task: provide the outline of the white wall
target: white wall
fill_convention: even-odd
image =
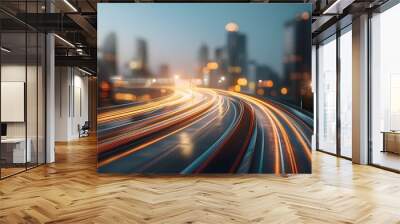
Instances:
[[[66,67],[56,67],[55,70],[55,141],[68,141],[69,126],[68,122],[69,112],[69,105],[68,101],[70,100],[68,95],[69,91],[70,80],[69,73],[69,69]]]
[[[84,74],[75,68],[67,67],[56,67],[56,80],[55,87],[56,85],[55,98],[55,141],[70,141],[79,137],[78,129],[78,125],[83,125],[85,121],[88,121],[88,77],[84,76]]]
[[[36,67],[32,66],[25,67],[25,65],[1,65],[1,81],[8,82],[14,81],[21,82],[26,82],[25,78],[26,74],[26,68],[29,75],[32,74],[36,74]],[[8,137],[25,137],[25,122],[7,122],[7,133]],[[27,104],[33,104],[28,106],[36,108],[36,88],[27,88]],[[34,121],[35,124],[28,124],[28,129],[32,126],[36,131],[36,121],[37,117],[36,113],[27,113],[28,122]],[[29,86],[36,86],[36,80],[29,80]],[[7,108],[1,108],[1,110],[7,110]],[[29,129],[28,131],[28,138],[30,133]],[[30,78],[30,76],[27,77]]]

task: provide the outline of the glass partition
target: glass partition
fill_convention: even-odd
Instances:
[[[331,153],[336,153],[336,105],[336,97],[337,93],[336,88],[336,79],[337,75],[336,70],[336,36],[333,36],[326,41],[320,44],[318,50],[318,92],[317,90],[318,98],[318,147],[317,149]]]
[[[39,165],[45,163],[46,155],[45,146],[45,123],[46,125],[45,116],[45,102],[46,96],[45,97],[46,90],[45,92],[46,87],[45,82],[46,81],[45,76],[45,69],[46,61],[45,63],[46,58],[45,45],[46,43],[45,34],[41,33],[38,33],[38,53],[37,76],[37,133],[37,162]]]
[[[27,166],[29,168],[37,165],[37,159],[38,155],[37,151],[38,147],[38,141],[37,137],[38,127],[38,104],[37,100],[38,96],[38,67],[37,65],[38,61],[38,57],[37,55],[38,51],[37,47],[38,43],[38,36],[36,32],[28,32],[27,35],[27,88],[26,100],[27,108],[26,106],[27,120],[27,150],[30,151],[29,155],[30,157]]]
[[[27,71],[26,60],[27,60],[26,43],[26,32],[3,33],[1,35],[1,45],[2,49],[1,64],[1,104],[0,108],[1,112],[2,135],[1,140],[1,175],[4,177],[26,170],[26,162],[30,162],[31,152],[26,140],[26,133],[27,133],[25,104],[27,84],[26,86]]]
[[[0,100],[1,141],[0,148],[0,178],[4,178],[36,166],[45,163],[45,62],[46,55],[45,52],[45,35],[20,21],[15,20],[12,16],[0,12],[0,45],[1,49],[0,66],[1,95]],[[36,13],[42,10],[43,1],[30,1],[27,6],[27,1],[19,1],[18,3],[14,2],[1,2],[0,6],[14,9],[19,13],[29,12],[30,13]],[[7,25],[12,21],[12,26]]]
[[[370,120],[371,122],[370,129],[372,145],[371,152],[371,162],[376,165],[400,171],[400,102],[399,98],[400,94],[400,66],[398,54],[400,51],[400,33],[397,27],[400,20],[400,3],[382,13],[374,15],[371,20],[371,39],[372,43],[371,56],[372,61],[371,82]]]

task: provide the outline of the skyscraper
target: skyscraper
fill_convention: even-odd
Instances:
[[[256,70],[257,90],[262,89],[262,91],[258,91],[258,95],[268,96],[272,97],[276,97],[280,95],[279,94],[280,88],[282,88],[279,76],[278,75],[272,68],[267,65],[263,64],[259,65],[258,64]]]
[[[215,60],[218,64],[219,65],[218,69],[220,73],[222,73],[226,72],[227,60],[226,49],[223,47],[217,47],[215,50],[214,54]]]
[[[101,55],[100,60],[103,62],[98,64],[102,67],[98,70],[103,74],[99,74],[99,83],[101,83],[101,81],[105,81],[110,82],[111,78],[111,77],[116,76],[118,72],[117,59],[117,38],[116,34],[112,32],[107,35],[103,43],[100,48],[100,53]]]
[[[234,83],[239,76],[243,75],[247,75],[247,41],[246,35],[239,32],[239,26],[234,23],[228,23],[225,27],[227,31],[227,57],[228,71],[231,77],[234,85]]]
[[[310,33],[311,26],[310,24],[311,20],[309,12],[303,12],[294,19],[285,24],[284,38],[284,77],[287,78],[283,81],[283,85],[287,87],[288,90],[286,95],[282,97],[303,108],[309,111],[313,111],[313,101],[311,89],[311,37],[307,35],[303,35],[303,33]]]
[[[167,64],[161,64],[159,68],[159,77],[164,78],[168,78],[170,76],[170,72],[169,65]]]
[[[136,41],[136,63],[137,61],[139,75],[143,76],[147,76],[149,75],[148,66],[148,58],[147,43],[144,39],[138,38]]]
[[[99,106],[107,105],[112,101],[112,97],[113,91],[111,87],[112,83],[112,78],[118,75],[117,52],[117,37],[115,33],[111,32],[105,37],[104,41],[99,48],[98,79],[99,86],[98,84],[99,96]]]
[[[256,93],[257,73],[257,64],[254,60],[250,60],[248,63],[248,70],[247,77],[246,75],[249,84],[247,93],[254,94]]]
[[[200,47],[198,57],[198,70],[199,78],[203,78],[204,74],[204,69],[209,61],[209,50],[207,45],[206,44],[202,44]]]
[[[227,74],[226,59],[226,51],[224,47],[217,47],[214,52],[214,62],[218,65],[216,69],[210,71],[210,75],[209,79],[210,83],[210,87],[226,89],[228,86],[229,82]]]

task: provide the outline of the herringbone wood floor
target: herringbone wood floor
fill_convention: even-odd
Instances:
[[[158,177],[102,175],[97,174],[95,163],[96,158],[94,137],[68,144],[57,144],[57,163],[40,167],[7,179],[0,181],[0,223],[173,223],[382,223],[400,223],[400,175],[381,170],[373,167],[353,165],[348,161],[318,152],[313,152],[313,174],[284,177],[269,175],[216,177],[217,176],[189,177]]]

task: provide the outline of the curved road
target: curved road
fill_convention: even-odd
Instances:
[[[116,173],[179,173],[183,174],[204,173],[311,173],[311,142],[312,129],[295,115],[276,103],[239,93],[203,88],[192,89],[174,89],[172,94],[158,98],[144,104],[121,107],[109,108],[98,115],[98,172]]]

